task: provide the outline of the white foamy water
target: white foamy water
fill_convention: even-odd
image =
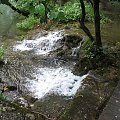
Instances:
[[[43,36],[34,40],[27,40],[19,41],[18,45],[14,46],[14,51],[25,51],[34,50],[36,54],[46,54],[53,50],[57,49],[58,45],[58,41],[64,36],[62,36],[63,32],[61,31],[57,31],[55,32],[51,32],[47,34],[49,35]]]
[[[70,96],[74,95],[81,84],[82,80],[88,75],[81,76],[83,77],[77,76],[75,76],[71,71],[71,70],[63,68],[59,67],[61,68],[39,68],[34,75],[35,79],[33,80],[28,80],[28,83],[26,85],[31,92],[34,93],[35,97],[40,98],[44,97],[47,94],[52,92],[53,94],[53,92],[58,94],[66,96]]]
[[[46,67],[42,68],[35,68],[36,70],[32,76],[36,79],[31,79],[27,78],[27,82],[24,84],[28,90],[32,93],[34,97],[41,98],[50,93],[55,93],[66,96],[71,96],[75,94],[77,90],[80,86],[82,81],[87,75],[82,76],[82,77],[74,75],[71,71],[70,69],[66,69],[64,65],[63,67],[55,68],[50,68]],[[34,40],[26,40],[20,41],[15,47],[14,45],[14,50],[17,51],[27,51],[32,50],[38,55],[46,55],[51,51],[56,50],[59,46],[59,41],[63,36],[63,31],[59,31],[55,32],[51,32],[49,33],[45,36],[39,37],[41,38],[37,38]]]

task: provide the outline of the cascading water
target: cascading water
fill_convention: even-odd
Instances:
[[[32,93],[34,97],[39,98],[41,98],[48,94],[53,93],[66,96],[71,96],[75,94],[80,85],[82,80],[86,77],[86,75],[81,77],[79,76],[75,76],[70,69],[70,66],[63,65],[59,65],[59,61],[56,66],[55,62],[54,68],[53,66],[47,66],[41,67],[39,64],[38,66],[33,69],[35,69],[32,75],[33,77],[33,79],[29,78],[27,78],[25,83],[24,86]],[[28,52],[29,51],[33,51],[34,55],[36,54],[36,56],[46,56],[51,57],[47,55],[52,51],[56,50],[60,45],[61,39],[63,38],[64,32],[65,31],[57,31],[53,32],[49,32],[47,35],[43,36],[40,37],[33,40],[24,40],[17,43],[18,44],[14,46],[14,51],[18,52],[22,52],[24,51]],[[73,64],[72,61],[71,64]],[[50,61],[49,62],[50,64]]]
[[[16,46],[15,45],[14,50],[18,51],[16,50],[21,51],[25,51],[34,50],[36,54],[39,54],[46,55],[50,52],[56,49],[57,49],[59,40],[63,37],[62,31],[58,31],[60,32],[52,32],[48,34],[45,36],[41,36],[41,37],[34,40],[24,40],[18,43],[20,44]]]

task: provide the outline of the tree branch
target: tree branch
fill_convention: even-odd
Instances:
[[[8,6],[12,9],[20,14],[22,14],[24,16],[28,16],[30,13],[28,11],[20,10],[14,7],[9,1],[10,0],[1,0],[0,3],[0,4],[4,4]]]
[[[79,22],[81,26],[81,28],[86,34],[90,39],[93,43],[94,39],[88,28],[85,26],[85,15],[86,17],[85,6],[83,0],[80,0],[82,12],[82,14],[81,21],[79,18]]]

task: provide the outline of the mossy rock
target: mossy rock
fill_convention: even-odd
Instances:
[[[114,90],[117,84],[118,83],[114,81],[112,82],[106,82],[104,76],[102,76],[98,74],[95,73],[95,77],[90,76],[88,75],[83,81],[81,86],[76,94],[73,99],[62,114],[59,116],[58,120],[96,120],[102,111]],[[97,73],[101,72],[101,70],[98,70]],[[98,75],[100,79],[98,81]],[[94,73],[94,71],[92,72]]]
[[[79,60],[75,65],[73,69],[73,73],[77,75],[82,75],[86,74],[89,70],[93,68],[93,65],[92,65],[90,60],[86,58],[82,58],[84,59]]]
[[[82,41],[82,37],[77,35],[71,34],[73,35],[65,35],[61,40],[61,44],[60,42],[61,46],[59,48],[54,51],[50,52],[52,53],[50,54],[55,53],[56,56],[65,57],[71,57],[73,49],[74,48],[78,47],[79,46],[81,41]]]
[[[77,35],[71,34],[72,35],[68,35],[64,36],[62,40],[61,40],[65,45],[66,46],[69,48],[76,47],[77,47],[82,40],[82,37]]]
[[[73,73],[77,75],[82,75],[86,74],[89,70],[96,70],[98,68],[107,68],[109,66],[116,66],[116,60],[114,58],[110,58],[108,55],[102,54],[100,56],[99,54],[95,55],[95,56],[91,58],[85,57],[79,58],[78,63],[77,61],[73,69]]]
[[[117,67],[111,66],[107,66],[109,67],[100,67],[95,70],[96,72],[103,76],[103,78],[109,82],[115,81],[119,81],[119,69]]]
[[[70,104],[66,109],[62,115],[61,113],[61,116],[57,119],[60,120],[95,120],[97,105],[98,107],[98,98],[95,96],[93,94],[89,89],[88,89],[81,91],[77,92],[77,93],[74,98],[72,102]]]

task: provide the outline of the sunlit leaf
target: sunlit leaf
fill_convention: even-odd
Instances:
[[[39,16],[44,16],[45,14],[45,8],[43,4],[42,3],[36,6],[35,7],[35,13],[41,15]]]

